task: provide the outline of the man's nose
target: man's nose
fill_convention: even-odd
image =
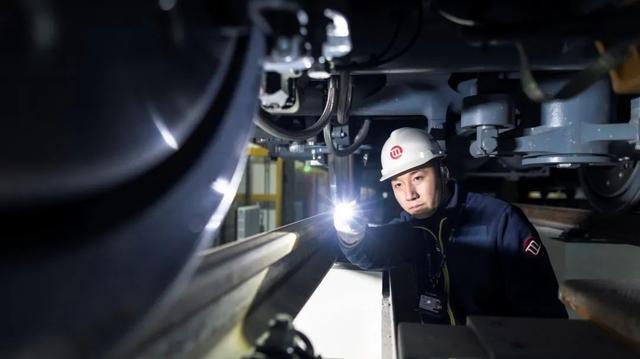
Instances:
[[[405,199],[406,201],[410,201],[414,200],[418,198],[418,194],[413,185],[408,185],[405,194]]]

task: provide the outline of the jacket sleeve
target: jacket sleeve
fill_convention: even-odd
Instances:
[[[419,233],[407,223],[394,223],[373,227],[371,226],[367,227],[365,235],[363,239],[351,245],[341,240],[337,240],[341,249],[347,259],[353,264],[363,269],[370,270],[377,270],[388,269],[399,265],[405,262],[410,261],[418,243],[416,239]]]
[[[497,243],[507,297],[511,314],[519,316],[547,317],[566,318],[567,314],[565,307],[558,299],[558,284],[545,248],[538,233],[519,208],[510,205],[505,208],[503,215],[499,217],[498,232],[498,243]]]

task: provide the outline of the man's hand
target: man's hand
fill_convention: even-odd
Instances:
[[[349,203],[341,203],[337,205],[334,210],[334,226],[340,239],[347,244],[353,244],[364,238],[368,221],[365,217],[359,214],[355,202],[351,202]]]

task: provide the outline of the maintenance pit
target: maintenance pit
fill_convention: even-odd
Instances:
[[[305,168],[303,163],[267,159],[259,149],[252,148],[248,153],[257,159],[248,161],[245,177],[253,177],[248,186],[245,178],[237,195],[237,213],[226,216],[225,223],[233,222],[236,233],[227,226],[213,247],[202,253],[202,262],[184,295],[169,311],[175,313],[134,352],[141,357],[199,356],[210,358],[238,357],[251,354],[254,343],[267,331],[269,322],[282,312],[291,316],[293,327],[311,340],[315,354],[328,358],[537,357],[636,357],[636,298],[640,264],[637,260],[640,248],[634,244],[634,214],[603,219],[589,209],[572,209],[548,204],[566,203],[566,197],[552,195],[546,206],[535,196],[527,203],[517,203],[535,226],[548,252],[570,319],[470,317],[465,325],[454,327],[424,324],[409,309],[416,290],[403,278],[407,275],[402,269],[387,271],[363,271],[347,262],[337,248],[326,194],[317,195],[319,189],[310,189],[311,184],[326,186],[327,173],[317,168]],[[268,209],[288,208],[311,210],[311,217],[242,238],[223,239],[224,235],[259,231],[275,220],[293,221]],[[261,209],[262,214],[246,215],[246,209]],[[263,202],[279,199],[285,204],[272,206]],[[279,185],[287,189],[282,195],[277,194]],[[286,201],[300,201],[298,205],[286,204]],[[272,194],[254,193],[272,190]]]
[[[339,1],[257,0],[182,0],[89,2],[77,0],[7,0],[0,5],[0,225],[2,230],[0,358],[318,358],[415,358],[438,357],[535,358],[640,357],[640,224],[640,1],[443,0]],[[452,181],[492,202],[496,197],[518,206],[535,226],[547,251],[569,319],[470,315],[457,323],[447,296],[420,295],[420,303],[447,315],[453,326],[425,324],[415,310],[417,293],[411,266],[388,266],[378,272],[362,271],[346,261],[343,234],[360,236],[363,228],[386,225],[401,212],[396,190],[385,182],[430,166],[442,198]],[[362,228],[336,225],[336,208],[352,210],[349,219]],[[438,283],[448,289],[443,249]],[[522,251],[537,255],[542,247],[534,239]],[[385,149],[389,137],[399,129],[414,136],[402,136]],[[547,262],[542,270],[526,272],[529,280],[550,269]],[[356,222],[354,213],[362,210],[367,222]],[[502,281],[505,270],[486,277]]]

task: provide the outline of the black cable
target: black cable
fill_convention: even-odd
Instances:
[[[351,105],[352,93],[352,79],[348,71],[342,71],[339,76],[337,110],[336,114],[337,122],[341,125],[346,125],[348,121],[348,114],[350,110]]]
[[[539,103],[557,100],[569,99],[579,94],[606,75],[612,70],[623,64],[629,52],[630,47],[638,44],[640,37],[617,45],[601,55],[591,64],[568,80],[559,90],[552,94],[546,93],[541,89],[538,83],[533,76],[527,55],[522,44],[518,41],[515,44],[519,56],[521,77],[520,80],[523,92],[532,100]]]
[[[436,0],[431,0],[431,8],[439,15],[445,19],[451,22],[461,26],[470,27],[474,27],[479,26],[482,24],[476,20],[472,19],[464,18],[458,16],[448,11],[441,8]]]
[[[336,148],[333,142],[331,135],[331,124],[329,123],[326,125],[323,131],[323,135],[325,143],[330,153],[336,156],[340,157],[344,157],[349,155],[356,151],[364,141],[368,133],[370,125],[371,119],[366,119],[357,134],[352,144],[342,149]]]
[[[318,120],[310,126],[302,130],[293,131],[282,128],[277,125],[269,118],[271,115],[262,109],[254,116],[254,123],[263,130],[273,137],[280,138],[292,141],[302,141],[314,137],[319,134],[328,123],[334,111],[336,103],[336,93],[337,81],[335,76],[330,78],[328,87],[327,96],[324,109]]]
[[[402,48],[394,54],[386,58],[379,58],[373,62],[373,59],[361,64],[353,64],[345,66],[337,66],[335,70],[353,70],[367,68],[377,67],[384,64],[388,63],[402,56],[410,49],[414,46],[422,31],[423,23],[423,12],[422,1],[418,0],[418,10],[416,27],[414,32],[408,43]]]
[[[385,48],[378,54],[373,56],[373,58],[369,61],[376,61],[381,58],[382,58],[388,54],[395,44],[398,38],[403,21],[404,15],[403,11],[398,10],[398,14],[396,24],[394,28],[394,31],[390,40]]]
[[[394,31],[389,41],[384,49],[377,54],[372,55],[369,59],[363,62],[353,62],[347,65],[340,66],[336,66],[336,70],[357,69],[367,68],[376,66],[380,59],[387,55],[391,49],[392,49],[396,42],[402,27],[403,19],[403,12],[399,10],[396,23],[394,29]]]
[[[331,123],[329,120],[323,130],[323,135],[325,142],[325,144],[331,154],[341,157],[347,156],[356,151],[366,138],[370,125],[370,120],[366,119],[354,139],[353,143],[345,148],[341,149],[338,148],[334,145],[331,134]],[[349,114],[351,103],[351,79],[350,75],[346,70],[340,74],[340,77],[338,99],[337,122],[341,125],[348,125],[349,119]]]
[[[423,23],[423,10],[422,1],[418,0],[418,8],[417,23],[416,28],[412,37],[408,43],[400,50],[395,54],[386,58],[380,60],[376,65],[377,66],[390,62],[398,58],[403,55],[410,49],[414,46],[422,31]]]
[[[253,24],[254,24],[264,33],[268,35],[277,35],[275,30],[269,22],[265,18],[263,12],[265,10],[280,11],[287,11],[294,15],[301,9],[297,3],[275,0],[263,0],[261,1],[250,1],[247,8],[249,16]]]

